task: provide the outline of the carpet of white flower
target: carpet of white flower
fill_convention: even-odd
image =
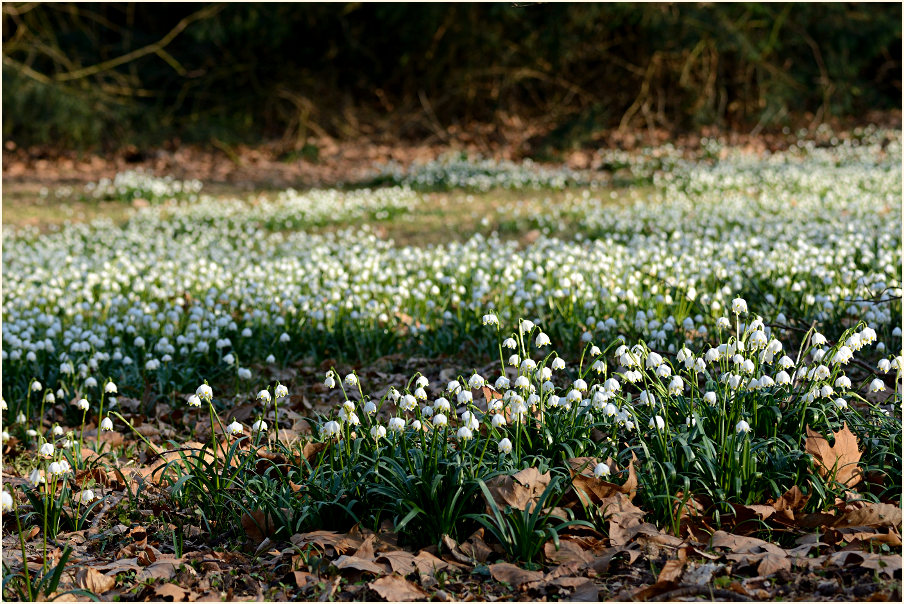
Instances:
[[[358,364],[389,353],[474,360],[474,366],[425,367],[408,381],[374,395],[356,374],[329,370],[322,381],[343,393],[334,411],[311,420],[313,442],[337,445],[296,451],[303,460],[282,479],[243,475],[247,459],[234,444],[225,460],[183,459],[194,473],[174,465],[173,496],[181,505],[198,506],[206,520],[238,523],[237,509],[278,515],[289,531],[378,521],[387,510],[408,539],[437,543],[469,517],[495,535],[510,556],[529,563],[537,554],[536,539],[505,533],[507,512],[475,516],[474,502],[490,477],[530,467],[582,470],[572,461],[593,459],[585,476],[625,483],[629,470],[653,519],[680,531],[676,501],[728,513],[727,504],[756,505],[802,484],[813,511],[861,483],[861,475],[824,458],[811,465],[810,438],[851,429],[859,441],[860,464],[874,501],[900,501],[901,287],[901,137],[898,131],[870,131],[860,139],[822,148],[807,144],[765,156],[709,145],[705,157],[686,159],[674,148],[626,160],[645,180],[625,204],[600,186],[569,193],[552,204],[537,199],[501,204],[482,217],[487,229],[462,240],[403,246],[379,236],[373,224],[417,220],[430,204],[417,185],[487,188],[506,184],[506,167],[455,174],[455,163],[411,169],[404,186],[358,190],[285,191],[270,199],[187,198],[140,208],[122,225],[103,220],[46,231],[25,228],[3,232],[3,361],[4,441],[14,435],[53,463],[43,473],[67,474],[76,437],[34,420],[48,403],[73,400],[82,422],[94,415],[102,429],[126,430],[110,394],[161,401],[181,392],[188,407],[206,407],[213,427],[292,457],[275,436],[270,404],[310,384],[277,385],[272,394],[262,367],[339,357]],[[219,421],[237,402],[261,401],[253,423]],[[472,204],[465,198],[447,215],[451,229]],[[517,170],[509,188],[537,185]],[[293,498],[292,480],[307,483],[304,499]],[[602,524],[602,515],[584,509],[587,522]],[[503,233],[537,233],[524,242]],[[437,383],[442,368],[458,378]],[[473,370],[497,359],[496,370]]]

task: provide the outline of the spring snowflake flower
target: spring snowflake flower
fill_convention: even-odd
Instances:
[[[243,431],[243,426],[238,422],[234,420],[234,421],[226,427],[227,431],[230,435],[234,436],[238,436],[242,435]]]
[[[55,448],[53,444],[46,441],[40,448],[39,452],[42,457],[48,458],[52,457],[55,451]]]
[[[278,399],[284,398],[288,396],[288,390],[286,386],[280,384],[275,387],[275,397]]]
[[[538,348],[550,345],[551,341],[547,334],[540,332],[536,337],[535,344]]]
[[[853,351],[849,347],[845,345],[840,347],[833,358],[834,363],[847,364],[853,357]]]
[[[458,440],[462,441],[466,441],[473,438],[472,430],[465,426],[458,429],[456,436],[457,436]]]
[[[201,405],[201,400],[199,396],[197,395],[192,395],[188,397],[187,403],[189,406],[196,407],[200,407]]]
[[[453,380],[448,383],[446,390],[450,394],[454,395],[461,391],[462,387],[461,383],[456,380]]]
[[[515,367],[519,366],[521,362],[521,359],[519,355],[515,354],[514,354],[509,357],[508,362],[509,365]]]
[[[265,363],[269,364],[273,364],[276,362],[276,358],[273,354],[269,354],[265,359]]]
[[[770,387],[775,385],[775,381],[770,376],[764,375],[759,379],[759,383],[761,388]]]
[[[104,389],[105,393],[112,394],[114,394],[118,392],[117,386],[114,382],[110,381],[109,381],[105,384]]]
[[[233,365],[235,362],[235,358],[233,354],[229,353],[223,357],[223,361],[228,365]]]
[[[859,351],[863,346],[862,338],[860,334],[854,332],[848,339],[845,344],[848,347],[854,351]]]
[[[375,425],[371,428],[370,433],[371,437],[378,441],[381,438],[385,438],[387,434],[387,428],[381,425]]]
[[[422,375],[423,376],[419,376],[415,382],[415,387],[418,388],[425,388],[429,385],[429,381],[426,377]]]
[[[433,426],[438,427],[445,427],[448,422],[446,415],[442,413],[437,413],[439,414],[434,415],[431,422]]]
[[[482,316],[482,324],[486,326],[487,325],[494,325],[498,327],[500,325],[498,317],[494,314],[487,314]]]
[[[27,421],[25,416],[23,412],[19,412],[16,418],[16,423],[23,424]]]
[[[252,426],[252,432],[262,432],[267,431],[268,427],[267,423],[262,419],[258,419]]]
[[[340,424],[336,421],[332,420],[324,424],[322,431],[323,435],[328,438],[337,437],[340,433],[341,429]]]
[[[421,431],[422,429],[422,423],[418,420],[414,419],[411,424],[411,428],[415,431]]]
[[[646,369],[654,369],[662,365],[663,361],[662,356],[655,352],[650,352],[646,360]]]
[[[729,329],[731,325],[730,321],[725,317],[719,317],[716,323],[717,329]]]
[[[496,413],[493,417],[491,421],[492,426],[496,429],[507,424],[505,417],[501,414]]]
[[[462,390],[457,394],[456,399],[458,404],[461,405],[469,404],[473,402],[473,397],[472,393],[468,390]]]
[[[364,406],[363,410],[366,414],[370,415],[374,414],[377,410],[377,408],[374,402],[372,401],[368,401]]]
[[[512,450],[513,445],[509,438],[505,437],[498,442],[498,449],[499,453],[506,454],[510,454]]]
[[[508,349],[516,349],[518,345],[517,346],[517,341],[513,338],[509,338],[505,339],[502,344],[502,347]]]
[[[728,383],[730,389],[736,390],[740,387],[742,379],[740,375],[734,374],[729,374],[727,379]]]
[[[336,386],[336,382],[332,371],[326,373],[325,377],[324,384],[327,388],[332,389]]]
[[[886,390],[886,386],[882,380],[877,378],[872,381],[869,386],[869,392],[873,393]]]
[[[93,490],[89,489],[82,490],[76,498],[77,502],[83,505],[88,504],[96,498]]]
[[[444,397],[440,397],[434,401],[433,408],[437,411],[447,413],[451,410],[451,405],[449,401]]]
[[[717,397],[716,393],[712,391],[709,391],[704,394],[703,398],[705,402],[711,405],[715,405],[717,401]]]
[[[696,424],[696,418],[693,416],[687,416],[685,422],[686,426],[691,427],[695,426]]]
[[[713,363],[719,361],[721,357],[720,351],[716,348],[711,348],[704,354],[705,361],[708,363]]]
[[[893,330],[892,333],[892,337],[901,337],[902,335],[902,330],[900,326],[896,326]]]
[[[464,411],[461,416],[461,420],[465,425],[467,427],[472,430],[476,430],[479,426],[479,421],[475,414],[469,411]]]
[[[755,370],[755,366],[752,360],[746,358],[741,364],[741,370],[748,374],[752,374]]]
[[[97,386],[97,380],[93,377],[88,377],[87,379],[86,377],[84,384],[86,388],[93,388]],[[52,397],[52,392],[51,395]]]
[[[739,297],[732,300],[732,312],[737,315],[740,314],[746,314],[748,311],[747,302],[742,298]]]
[[[598,375],[606,371],[607,365],[601,360],[596,360],[591,367]]]
[[[848,405],[847,401],[842,398],[837,398],[834,402],[837,408],[840,409],[845,409],[849,406]]]
[[[505,376],[501,376],[494,382],[494,388],[498,391],[506,390],[510,387],[510,383],[509,379]]]
[[[417,408],[417,400],[415,396],[408,394],[401,396],[398,405],[400,410],[404,411],[402,412],[412,411]],[[424,398],[426,398],[426,393],[424,393]]]
[[[36,380],[32,383],[31,387],[32,391],[41,391],[43,388],[42,384],[38,381]]]
[[[811,339],[811,344],[815,346],[820,346],[827,343],[826,337],[822,334],[818,332],[814,332],[814,333]]]
[[[79,410],[86,411],[88,410],[90,406],[89,402],[84,398],[82,398],[77,401],[76,406]]]
[[[657,415],[650,419],[649,424],[648,423],[649,428],[654,428],[658,430],[664,429],[665,425],[664,419],[661,416]]]
[[[203,384],[196,389],[196,395],[203,400],[211,401],[213,394],[211,387],[208,384]]]
[[[484,386],[486,382],[483,377],[476,373],[474,373],[470,378],[468,382],[468,386],[472,389],[478,389]]]
[[[886,375],[891,368],[891,362],[887,359],[882,359],[878,362],[877,369]]]
[[[791,377],[787,372],[783,370],[778,373],[775,378],[775,383],[779,385],[787,385],[791,383]]]
[[[747,421],[741,420],[736,424],[735,429],[738,434],[744,433],[748,433],[751,431],[751,427]]]
[[[608,417],[614,417],[618,415],[618,408],[612,403],[607,403],[603,408],[603,413]]]
[[[522,319],[520,325],[520,331],[523,333],[529,333],[536,326],[532,321]]]
[[[530,381],[528,377],[523,375],[519,375],[516,379],[514,384],[515,388],[526,389],[530,387]]]
[[[551,361],[551,368],[554,370],[560,370],[564,369],[566,365],[564,360],[560,357],[557,357]]]
[[[0,495],[0,507],[4,513],[12,510],[14,506],[14,502],[12,496],[9,492],[4,489]]]
[[[389,420],[388,426],[389,430],[398,433],[402,432],[404,430],[406,423],[404,419],[398,417],[394,417]]]
[[[675,395],[683,393],[684,389],[684,383],[683,379],[679,376],[675,376],[672,380],[669,385],[669,393]]]
[[[639,398],[639,402],[644,405],[651,406],[655,405],[655,398],[653,394],[645,390],[640,392]]]
[[[289,342],[291,338],[290,338],[289,334],[284,332],[280,335],[279,340],[280,343],[287,343]]]
[[[105,417],[101,422],[100,427],[102,431],[112,431],[114,426],[112,421],[109,417]]]
[[[608,465],[604,463],[598,463],[595,467],[593,471],[594,476],[598,478],[608,477],[610,474],[610,469]]]
[[[52,434],[57,437],[62,436],[64,433],[64,429],[61,427],[63,426],[55,425],[52,430]]]
[[[262,390],[257,394],[257,399],[262,401],[266,405],[271,402],[271,396],[268,390]]]
[[[663,363],[656,368],[655,373],[658,377],[666,378],[671,375],[671,369],[668,364]]]
[[[2,442],[5,443],[9,441],[11,437],[9,433],[5,430],[4,429],[0,435],[0,439],[2,439]]]
[[[845,375],[841,375],[835,380],[834,385],[837,388],[841,389],[846,390],[851,388],[852,384],[851,380]]]
[[[358,380],[357,376],[353,373],[349,373],[349,374],[345,376],[344,381],[347,386],[352,387],[356,386],[358,384]]]
[[[580,392],[586,392],[588,388],[587,383],[583,379],[579,378],[574,381],[573,386],[574,389]]]
[[[29,477],[29,481],[32,485],[37,486],[46,482],[44,474],[42,470],[36,468],[30,473]]]
[[[536,362],[531,359],[527,358],[521,362],[520,367],[521,371],[528,373],[532,372],[536,367]]]

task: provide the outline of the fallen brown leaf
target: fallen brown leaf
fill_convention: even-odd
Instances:
[[[332,565],[339,570],[353,570],[372,573],[378,575],[382,575],[389,572],[388,565],[381,565],[369,560],[364,559],[353,556],[343,555],[332,562]]]
[[[521,510],[529,509],[538,502],[542,494],[549,484],[551,477],[550,473],[540,474],[536,468],[531,467],[520,471],[513,475],[498,476],[487,482],[487,487],[497,506],[501,509],[508,506]]]
[[[856,436],[850,431],[845,423],[840,431],[833,433],[835,444],[830,446],[827,439],[807,426],[806,431],[805,451],[813,456],[818,471],[821,477],[833,476],[835,481],[848,487],[853,487],[862,480],[862,472],[857,464],[861,457]]]
[[[369,587],[376,592],[385,600],[390,602],[397,601],[405,601],[426,600],[429,594],[424,589],[397,575],[388,575],[370,583]]]
[[[154,585],[154,594],[164,601],[173,601],[177,602],[186,601],[189,591],[173,583],[163,583]]]
[[[489,568],[491,575],[495,580],[507,583],[516,587],[520,587],[525,584],[542,580],[544,576],[543,572],[525,570],[509,563],[490,564]]]
[[[116,582],[115,577],[106,575],[93,568],[89,567],[79,571],[76,578],[76,582],[79,588],[87,590],[97,595],[101,595],[112,589]]]
[[[889,526],[900,529],[902,525],[902,509],[898,505],[879,503],[873,503],[860,508],[846,510],[831,526],[835,528],[841,528],[857,526],[874,526],[878,527]]]
[[[678,583],[686,564],[686,560],[671,559],[666,561],[657,578],[657,583],[671,582]]]

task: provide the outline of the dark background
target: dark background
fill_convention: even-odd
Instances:
[[[843,118],[862,119],[868,112],[901,109],[901,4],[510,4],[268,4],[8,3],[3,5],[3,138],[19,145],[49,144],[66,148],[118,148],[125,144],[155,145],[164,141],[250,143],[278,140],[300,150],[311,136],[416,140],[484,125],[492,128],[522,124],[537,131],[533,150],[587,146],[600,131],[616,128],[661,128],[679,132],[711,125],[757,133],[799,123]]]

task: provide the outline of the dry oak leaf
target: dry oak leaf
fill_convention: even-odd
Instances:
[[[551,476],[549,472],[541,475],[536,468],[530,467],[511,475],[497,476],[486,483],[489,491],[500,510],[508,506],[521,510],[525,510],[537,503],[550,482]]]
[[[902,525],[902,511],[901,507],[891,504],[878,503],[859,508],[847,510],[832,524],[832,528],[843,528],[859,526],[891,526],[900,529]]]
[[[116,582],[115,577],[106,575],[91,567],[80,570],[77,575],[76,581],[79,588],[87,590],[97,595],[101,595],[114,588]]]
[[[380,552],[376,557],[376,561],[380,562],[383,561],[388,562],[394,572],[404,576],[418,569],[415,560],[415,556],[408,552],[401,550],[392,550],[394,551]]]
[[[493,578],[498,581],[507,583],[517,587],[542,580],[544,577],[544,573],[537,571],[531,571],[522,569],[510,563],[501,563],[488,566]]]
[[[370,583],[369,587],[378,594],[385,600],[390,602],[403,601],[403,602],[421,600],[426,600],[429,594],[425,590],[402,577],[397,575],[388,575]]]
[[[154,593],[163,601],[172,601],[177,602],[186,601],[190,591],[184,589],[173,583],[163,583],[154,586]]]
[[[333,548],[337,554],[342,554],[350,549],[360,547],[362,540],[345,534],[341,534],[333,531],[321,531],[323,530],[294,535],[289,539],[293,545],[300,546],[310,543],[317,545],[323,551],[327,547]]]
[[[619,493],[628,495],[629,499],[633,499],[637,489],[638,481],[634,467],[634,462],[637,458],[632,453],[632,458],[629,462],[628,471],[628,477],[623,485],[612,483],[593,476],[592,473],[598,462],[597,458],[585,457],[572,458],[568,460],[573,478],[573,485],[581,500],[586,505],[592,503],[599,504],[605,499]],[[615,467],[610,457],[606,463],[611,467]]]
[[[896,575],[900,576],[902,569],[902,557],[899,555],[870,555],[861,565],[861,567],[887,574],[891,578],[895,578]]]
[[[857,464],[861,457],[856,436],[849,430],[845,422],[841,430],[833,433],[834,439],[834,445],[830,446],[827,439],[807,426],[806,431],[805,451],[813,456],[817,466],[817,470],[822,477],[833,476],[836,482],[851,488],[862,480],[862,473]]]
[[[682,575],[687,561],[678,559],[669,559],[664,565],[657,578],[657,583],[669,582],[673,582],[677,583]]]
[[[388,565],[381,565],[369,560],[364,559],[354,556],[342,555],[331,563],[335,567],[340,570],[344,570],[348,569],[372,573],[378,575],[384,575],[388,570]]]

